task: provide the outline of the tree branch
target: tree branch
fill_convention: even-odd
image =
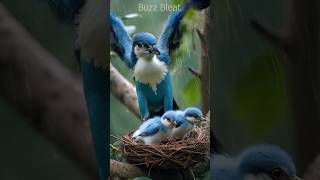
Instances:
[[[142,176],[146,176],[147,174],[141,169],[133,165],[127,163],[121,162],[114,160],[111,159],[110,162],[110,176],[112,177],[117,176],[115,177],[125,178],[129,178]]]
[[[114,96],[123,104],[134,114],[139,118],[140,118],[139,108],[137,102],[136,92],[135,88],[127,79],[123,77],[119,71],[110,63],[110,81],[111,91]]]
[[[201,101],[202,111],[207,113],[210,109],[210,62],[208,52],[208,41],[207,41],[209,34],[209,10],[207,9],[204,14],[202,27],[203,29],[201,33],[197,28],[198,37],[199,36],[201,40],[201,49],[202,47],[201,53],[201,57],[199,58],[199,62],[201,78],[200,80],[201,84]]]
[[[30,124],[48,139],[57,145],[82,167],[82,169],[97,180],[97,171],[91,138],[89,131],[88,119],[81,82],[72,74],[55,58],[37,43],[21,25],[13,19],[4,6],[0,3],[0,68],[0,94],[7,102],[15,107],[18,112],[28,119]]]

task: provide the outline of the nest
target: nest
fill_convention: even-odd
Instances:
[[[134,141],[132,138],[133,131],[126,134],[122,137],[117,139],[121,140],[121,144],[119,150],[123,155],[127,162],[131,164],[140,166],[144,166],[148,168],[171,169],[189,168],[209,158],[209,149],[210,145],[209,128],[207,127],[195,127],[193,131],[189,133],[182,139],[171,141],[166,140],[157,145],[146,145],[141,142]]]

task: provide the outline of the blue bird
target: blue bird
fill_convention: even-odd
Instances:
[[[170,62],[170,54],[179,47],[181,36],[181,32],[180,25],[183,18],[190,8],[194,8],[199,10],[208,7],[208,0],[199,1],[193,0],[194,1],[189,1],[177,11],[172,14],[168,19],[158,40],[155,36],[149,33],[145,32],[135,34],[132,40],[125,30],[125,27],[120,18],[110,14],[110,43],[111,49],[119,55],[119,56],[133,72],[141,118],[144,120],[154,116],[160,116],[166,111],[178,108],[174,100],[172,92],[172,85],[168,66]]]
[[[91,132],[93,139],[95,154],[99,170],[99,180],[106,180],[108,176],[109,164],[109,150],[108,145],[109,131],[109,98],[108,89],[109,75],[107,59],[107,53],[106,49],[107,45],[105,41],[107,37],[107,18],[106,14],[107,1],[103,0],[99,1],[71,0],[47,0],[50,6],[59,17],[67,22],[71,22],[74,27],[76,35],[75,45],[75,53],[80,65],[81,72],[85,95],[86,103],[89,115]]]
[[[202,113],[201,110],[195,107],[190,107],[182,111],[176,111],[176,115],[175,119],[173,119],[176,126],[175,127],[172,132],[171,137],[171,139],[180,139],[184,137],[185,135],[193,130],[195,124],[201,121],[205,121],[206,119],[204,118]]]
[[[143,143],[148,145],[161,143],[163,140],[168,139],[172,131],[172,130],[175,126],[172,119],[175,118],[175,114],[176,115],[174,111],[167,111],[162,117],[158,117],[158,116],[154,117],[143,122],[137,131],[135,131],[132,137],[133,139],[142,141]]]
[[[211,160],[211,179],[214,180],[300,180],[300,178],[296,176],[295,166],[290,156],[283,150],[278,147],[271,145],[255,145],[244,150],[237,158],[233,159],[225,156],[219,155],[214,155]]]

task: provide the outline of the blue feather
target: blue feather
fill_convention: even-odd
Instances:
[[[239,156],[235,158],[228,157],[223,155],[213,155],[211,161],[211,176],[212,180],[245,180],[248,175],[258,176],[261,175],[269,176],[269,179],[273,179],[270,176],[272,170],[276,169],[280,169],[284,172],[286,176],[291,178],[296,176],[296,171],[295,166],[291,158],[285,151],[278,147],[271,145],[255,145],[248,148],[241,152]]]
[[[135,61],[131,58],[132,48],[132,41],[129,35],[126,31],[123,23],[119,17],[110,14],[110,42],[111,50],[115,51],[126,64],[129,68],[133,68],[135,64]]]
[[[109,142],[108,138],[109,138],[108,132],[109,128],[109,95],[107,92],[108,88],[109,74],[108,70],[96,67],[96,66],[90,63],[84,62],[86,60],[81,60],[81,69],[82,77],[84,85],[84,89],[88,111],[90,119],[90,125],[97,159],[99,167],[99,174],[100,180],[106,180],[107,176],[107,171],[109,168],[109,159],[108,161],[109,150],[108,146]]]
[[[160,82],[157,86],[157,95],[148,84],[143,84],[137,81],[135,81],[137,92],[138,101],[141,117],[144,118],[148,116],[152,116],[151,117],[156,115],[160,116],[165,112],[173,109],[173,98],[171,80],[170,75],[168,72],[167,74],[163,81]],[[162,108],[162,111],[158,114],[159,110],[161,110]]]
[[[160,117],[154,117],[158,119],[158,121],[156,122],[149,123],[148,126],[147,126],[144,128],[140,130],[140,132],[139,136],[150,136],[157,133],[161,128],[161,124]]]
[[[160,50],[161,53],[171,54],[171,52],[175,50],[180,43],[179,42],[177,46],[176,43],[178,42],[174,42],[177,38],[176,36],[180,37],[178,41],[180,41],[181,36],[179,35],[180,33],[180,25],[184,16],[189,9],[189,7],[188,5],[184,5],[180,10],[175,12],[171,15],[170,16],[167,21],[159,38],[158,44],[157,45]]]
[[[282,167],[286,168],[288,175],[293,176],[295,175],[296,171],[294,164],[290,156],[285,151],[278,147],[269,145],[257,145],[249,148],[243,151],[239,157],[237,159],[239,163],[239,165],[238,169],[243,173],[259,173],[259,171],[263,171],[267,172],[270,171],[276,167]]]
[[[136,34],[135,34],[133,38],[133,46],[137,44],[138,43],[145,43],[151,45],[156,45],[157,43],[157,39],[153,34],[146,32],[141,32]]]
[[[74,21],[75,17],[78,13],[79,11],[85,3],[85,0],[48,0],[48,3],[54,12],[62,19],[70,22]]]
[[[189,3],[193,8],[200,10],[204,9],[210,6],[210,0],[190,0]]]

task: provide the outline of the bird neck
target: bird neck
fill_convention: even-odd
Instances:
[[[137,56],[139,61],[139,59],[143,60],[148,61],[154,60],[152,59],[156,56],[153,54],[150,54],[142,56]]]

